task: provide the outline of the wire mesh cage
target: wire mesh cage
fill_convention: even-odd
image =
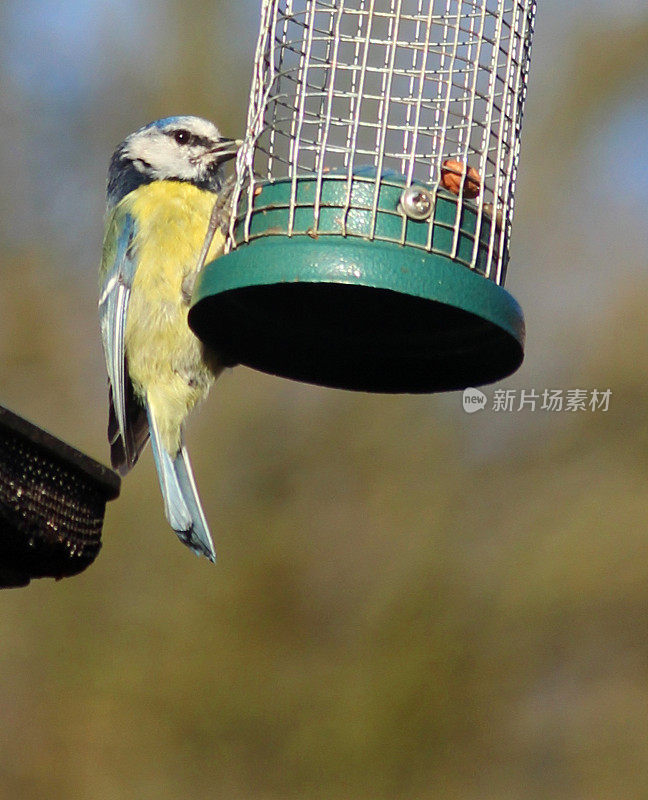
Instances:
[[[196,332],[235,359],[269,371],[319,383],[380,391],[426,391],[457,388],[496,380],[517,369],[523,354],[524,326],[521,309],[502,287],[507,270],[521,132],[536,4],[529,0],[267,0],[263,1],[245,141],[239,156],[227,256],[205,269],[190,318]]]

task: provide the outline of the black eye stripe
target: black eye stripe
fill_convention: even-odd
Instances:
[[[206,137],[195,135],[192,138],[192,144],[197,144],[209,149],[213,146],[213,140]]]
[[[182,143],[186,146],[202,146],[206,149],[211,149],[213,146],[213,140],[207,137],[194,134],[190,134],[188,139]],[[179,131],[175,129],[164,131],[164,133],[171,138],[175,138]]]

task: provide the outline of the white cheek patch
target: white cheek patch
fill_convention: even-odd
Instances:
[[[155,173],[158,179],[180,179],[191,180],[196,178],[203,171],[203,167],[197,160],[192,162],[192,156],[196,157],[198,154],[195,148],[183,148],[170,137],[162,133],[155,135],[144,136],[135,140],[126,148],[125,153],[143,173],[149,170]]]
[[[172,134],[183,128],[203,140],[218,142],[221,137],[219,130],[212,122],[198,117],[181,116],[175,118],[163,127],[151,126],[140,131],[131,137],[124,149],[125,156],[130,159],[139,171],[155,179],[178,179],[196,182],[204,180],[212,163],[217,160],[217,155],[208,154],[203,145],[179,145]]]

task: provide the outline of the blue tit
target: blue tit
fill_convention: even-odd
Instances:
[[[214,123],[192,116],[175,116],[152,122],[128,136],[117,148],[110,163],[107,186],[107,214],[100,275],[100,322],[109,382],[109,417],[108,430],[112,464],[123,476],[132,468],[150,437],[168,521],[181,540],[195,552],[215,561],[215,553],[183,438],[183,426],[188,413],[204,399],[223,366],[217,355],[207,350],[188,327],[188,309],[212,211],[223,187],[223,163],[235,156],[240,142],[222,137]],[[221,254],[225,238],[219,227],[212,239],[206,258],[212,260]]]

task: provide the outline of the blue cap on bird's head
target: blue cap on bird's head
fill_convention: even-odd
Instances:
[[[152,121],[143,126],[139,129],[142,130],[152,127],[160,128],[161,129],[169,125],[176,124],[180,120],[189,118],[196,119],[200,119],[192,115],[174,115]],[[203,120],[205,122],[209,121]]]
[[[206,131],[208,128],[219,130],[211,121],[192,115],[173,115],[151,121],[142,126],[130,136],[134,136],[144,131],[151,129],[157,129],[162,130],[180,127],[193,126],[197,124],[202,125]]]
[[[202,118],[189,115],[178,115],[160,119],[149,123],[128,136],[117,148],[112,157],[108,175],[107,192],[108,208],[112,207],[140,185],[159,180],[172,180],[189,182],[204,190],[218,192],[222,184],[222,164],[236,156],[241,141],[223,137],[215,124]]]

